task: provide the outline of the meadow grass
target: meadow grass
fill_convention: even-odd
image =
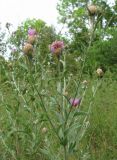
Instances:
[[[116,81],[112,81],[108,79],[104,80],[98,91],[94,101],[94,103],[92,107],[92,111],[90,115],[90,120],[89,118],[90,125],[86,132],[85,137],[82,142],[89,155],[89,159],[92,160],[116,160],[117,158],[117,133],[116,135],[117,129],[117,83]]]
[[[56,135],[52,130],[52,128],[47,118],[40,107],[41,103],[37,93],[33,87],[34,83],[36,85],[37,89],[41,91],[41,94],[45,102],[48,113],[54,125],[56,126],[58,122],[57,115],[55,114],[55,110],[59,111],[60,108],[58,106],[61,96],[56,94],[55,82],[54,77],[49,83],[48,80],[50,76],[51,78],[51,73],[43,73],[42,76],[40,72],[34,75],[33,80],[28,76],[22,76],[22,79],[18,78],[19,71],[15,70],[16,81],[12,80],[12,71],[5,71],[5,74],[1,80],[1,96],[0,119],[0,160],[62,160],[63,154],[62,148],[59,143]],[[105,77],[101,79],[102,82],[97,92],[92,105],[90,115],[87,120],[88,127],[86,129],[84,136],[80,142],[76,149],[68,158],[70,160],[117,160],[117,133],[116,135],[117,127],[117,84],[116,80],[112,80],[111,77]],[[88,106],[91,98],[93,87],[95,84],[97,78],[87,78],[89,83],[86,92],[85,97],[81,106],[83,111],[87,111]],[[70,93],[73,89],[75,84],[70,83],[68,89],[68,94],[72,95],[74,93]],[[47,133],[41,129],[47,128]],[[31,81],[32,89],[28,82],[28,81]],[[78,79],[73,74],[73,79]],[[40,74],[43,78],[39,80]],[[15,87],[15,82],[18,84]],[[21,90],[19,92],[17,87]],[[61,121],[62,124],[62,118]]]

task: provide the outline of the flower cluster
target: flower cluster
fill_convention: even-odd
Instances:
[[[37,37],[37,33],[35,29],[29,28],[28,33],[28,38],[26,43],[23,48],[23,51],[26,55],[31,56],[33,51],[33,45],[35,42]]]
[[[35,29],[31,29],[31,27],[28,31],[28,41],[27,39],[28,43],[33,44],[35,43],[33,42],[35,42],[37,37],[37,33]]]

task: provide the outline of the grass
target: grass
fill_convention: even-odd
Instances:
[[[90,155],[90,159],[93,160],[116,160],[117,158],[117,133],[116,135],[117,129],[117,101],[116,97],[117,93],[117,89],[116,80],[115,82],[113,81],[109,84],[108,85],[109,81],[106,80],[106,82],[103,82],[101,87],[100,88],[97,93],[97,95],[95,98],[94,104],[92,108],[92,112],[90,118],[90,125],[86,133],[84,143],[86,144],[86,148],[88,148],[88,152]]]
[[[51,127],[42,111],[41,105],[37,93],[29,86],[27,74],[21,78],[17,76],[22,70],[15,69],[16,81],[21,90],[20,89],[21,95],[14,86],[14,83],[11,77],[12,71],[10,70],[6,70],[2,71],[1,88],[0,86],[1,96],[0,119],[0,160],[60,160],[63,155],[62,147],[59,144],[56,136],[53,132]],[[71,154],[68,159],[71,160],[117,160],[117,97],[117,82],[109,78],[102,78],[102,83],[97,93],[93,103],[90,116],[88,119],[88,123],[89,125],[82,140],[80,142],[78,147],[77,145],[76,151]],[[46,104],[46,107],[53,123],[56,125],[56,117],[54,114],[54,110],[59,110],[58,105],[60,96],[57,96],[54,85],[55,80],[51,81],[48,84],[49,75],[44,79],[39,79],[40,73],[34,75],[35,81],[36,86],[38,90],[40,89]],[[82,105],[82,109],[87,112],[87,106],[91,98],[92,90],[92,85],[94,85],[95,79],[89,79],[89,83],[84,101]],[[69,85],[68,94],[73,94],[69,92],[73,89],[75,84],[71,83]],[[46,133],[42,133],[42,128],[47,127],[49,131]],[[47,74],[43,73],[43,78]],[[34,81],[30,83],[34,84]],[[24,100],[22,97],[23,94]],[[49,108],[48,106],[52,106]],[[57,101],[54,100],[57,99]]]

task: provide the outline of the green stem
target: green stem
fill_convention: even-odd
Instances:
[[[86,117],[84,119],[81,130],[83,130],[83,126],[84,127],[89,116],[91,111],[91,106],[93,105],[94,99],[98,89],[101,84],[102,81],[99,82],[99,80],[96,85],[95,89],[93,93],[92,98],[89,104],[88,111]],[[79,138],[81,139],[83,136],[83,135]],[[76,136],[76,138],[77,138],[77,137]]]
[[[77,95],[77,94],[80,84],[81,78],[82,80],[83,71],[85,64],[87,56],[86,51],[87,53],[92,44],[94,32],[94,27],[93,30],[92,30],[90,39],[88,48],[87,49],[85,52],[85,56],[84,59],[80,73],[80,74],[77,87],[76,92],[74,98],[75,99]],[[71,107],[68,114],[67,118],[65,122],[65,125],[67,125],[67,122],[69,118],[70,114],[72,110],[72,105]]]
[[[67,160],[67,150],[65,145],[64,148],[64,160]]]
[[[58,58],[58,65],[57,66],[58,70],[57,68],[58,75],[56,76],[58,76],[57,89],[58,92],[61,93],[61,84],[60,71],[60,60]]]
[[[31,85],[33,89],[35,89],[41,101],[41,107],[45,113],[48,120],[50,124],[53,129],[53,130],[57,136],[61,143],[61,139],[58,134],[50,118],[48,114],[45,106],[41,95],[37,89],[38,88],[34,87],[33,88],[34,84],[33,85],[31,81]],[[32,78],[34,82],[34,78],[32,76]],[[32,74],[31,73],[31,75],[32,75]]]
[[[62,77],[64,77],[63,82],[63,95],[66,91],[66,80],[65,76],[66,66],[66,55],[64,53],[64,57],[63,68],[63,72],[64,76]],[[65,102],[66,100],[64,96],[63,97],[63,113],[65,110]]]

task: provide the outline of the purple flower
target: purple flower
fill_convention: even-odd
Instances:
[[[80,106],[81,98],[77,99],[79,98],[71,98],[70,100],[70,104],[74,107],[78,106],[79,104]]]
[[[57,41],[53,42],[50,46],[50,51],[55,54],[58,55],[59,55],[64,48],[64,44],[63,41]]]
[[[28,33],[29,36],[33,36],[36,35],[36,30],[31,28],[29,28]]]
[[[11,52],[13,53],[17,52],[17,49],[13,48]]]

